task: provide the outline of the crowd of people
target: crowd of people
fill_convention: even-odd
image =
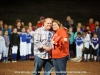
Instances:
[[[70,16],[67,16],[66,21],[63,25],[64,25],[64,27],[68,28],[69,34],[70,38],[69,36],[70,44],[69,48],[70,52],[70,57],[74,57],[73,56],[77,58],[71,59],[72,62],[79,62],[83,59],[85,61],[93,61],[97,62],[95,61],[100,61],[100,26],[99,21],[95,21],[95,23],[93,18],[91,18],[89,19],[89,23],[87,23],[84,27],[81,22],[77,23],[77,26],[74,25],[74,21],[72,20]]]
[[[33,75],[37,75],[39,73],[36,71],[41,71],[41,70],[44,65],[44,71],[49,71],[49,74],[52,70],[53,66],[55,67],[55,71],[66,71],[67,60],[69,60],[69,57],[71,62],[79,62],[83,60],[83,61],[87,62],[92,61],[97,62],[95,61],[100,61],[100,28],[99,21],[95,21],[95,23],[93,18],[91,18],[89,19],[89,23],[87,23],[84,27],[81,22],[77,23],[77,25],[74,25],[74,20],[69,16],[66,17],[66,21],[63,23],[61,23],[57,20],[52,19],[54,18],[45,18],[42,16],[41,18],[40,16],[40,21],[37,22],[36,28],[32,26],[32,22],[30,22],[29,21],[28,26],[24,26],[24,22],[23,22],[19,19],[17,19],[15,26],[4,24],[2,20],[0,20],[0,60],[5,63],[10,62],[9,59],[9,53],[11,56],[11,60],[12,62],[16,62],[20,59],[21,62],[30,61],[30,58],[34,58],[34,66],[35,66]],[[67,74],[65,73],[60,73],[65,75]],[[63,66],[58,64],[62,64],[63,62]],[[57,72],[56,74],[58,74]]]
[[[4,24],[2,20],[0,22],[0,60],[2,59],[3,62],[9,62],[8,59],[8,55],[11,54],[12,58],[12,62],[18,62],[16,61],[20,58],[21,61],[25,61],[28,60],[29,62],[30,58],[34,58],[34,33],[36,29],[42,27],[44,23],[44,18],[45,20],[44,16],[41,16],[39,21],[37,23],[36,27],[34,27],[32,26],[32,22],[30,22],[29,21],[28,26],[24,26],[24,22],[20,22],[22,21],[19,19],[17,19],[16,24],[14,26],[10,25]],[[100,40],[99,42],[100,38],[100,26],[99,21],[95,21],[95,23],[93,18],[91,18],[89,19],[89,23],[87,23],[84,27],[81,22],[77,23],[77,25],[74,25],[74,23],[73,18],[72,20],[70,16],[67,16],[66,19],[67,20],[63,23],[62,24],[65,29],[67,29],[69,36],[69,44],[70,58],[72,58],[73,59],[69,59],[73,62],[76,61],[74,62],[79,62],[83,59],[85,61],[91,61],[93,59],[95,61],[99,61],[100,59]]]

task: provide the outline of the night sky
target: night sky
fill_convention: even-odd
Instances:
[[[27,22],[32,21],[34,25],[36,24],[39,19],[40,16],[50,17],[54,17],[52,18],[57,19],[61,21],[61,22],[65,21],[66,16],[70,15],[74,20],[76,22],[74,23],[81,22],[84,24],[85,24],[89,21],[87,20],[92,17],[93,18],[100,21],[100,5],[99,1],[93,0],[95,1],[87,0],[12,0],[14,1],[8,0],[3,0],[1,1],[0,2],[0,20],[2,20],[6,23],[10,24],[14,24],[15,20],[19,18],[27,24]]]

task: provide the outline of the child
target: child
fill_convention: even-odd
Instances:
[[[90,36],[87,32],[83,32],[82,34],[83,38],[83,47],[84,57],[84,61],[89,61],[90,59],[90,48],[89,50],[90,44]]]
[[[73,47],[74,37],[73,28],[71,26],[69,29],[70,38],[69,39],[70,43],[69,47],[70,53],[71,58],[73,54],[73,49],[74,51]]]
[[[79,32],[77,32],[77,35],[75,39],[76,47],[76,58],[73,58],[69,60],[72,62],[80,62],[82,59],[82,54],[83,44],[83,40],[81,36],[81,33]]]
[[[4,50],[5,52],[5,40],[3,36],[2,35],[2,31],[0,29],[0,61],[2,58],[2,54]]]
[[[25,32],[25,28],[22,28],[22,32],[20,34],[20,55],[22,63],[24,60],[25,62],[26,57],[26,53],[27,45],[27,33]]]
[[[96,32],[98,36],[99,42],[99,47],[97,51],[98,61],[100,60],[100,28],[98,24],[97,24],[95,29],[94,32]]]
[[[17,33],[17,28],[14,28],[13,31],[12,35],[11,33],[10,42],[12,50],[12,62],[17,62],[17,52],[20,41],[19,35]]]
[[[75,32],[74,37],[74,41],[77,36],[78,31],[79,32],[82,33],[80,28],[78,26],[77,28],[77,32]],[[75,40],[73,44],[74,48],[74,55],[76,58],[76,47]]]
[[[10,42],[8,34],[8,33],[7,29],[4,33],[5,44],[6,48],[3,54],[3,62],[7,62],[5,63],[9,62],[8,59],[9,46]]]
[[[30,35],[30,31],[31,30],[27,29],[27,49],[26,54],[27,52],[26,57],[26,58],[28,61],[31,54],[31,40],[32,36]]]
[[[81,33],[79,32],[78,31],[77,36],[75,40],[76,46],[76,58],[82,58],[82,54],[83,44],[83,40],[81,36]]]
[[[92,50],[92,59],[94,55],[94,61],[98,60],[97,59],[97,50],[99,47],[99,41],[97,33],[95,33],[94,32],[93,37],[91,40]]]
[[[30,58],[34,58],[34,52],[33,54],[34,48],[34,38],[33,40],[34,34],[34,30],[33,32],[32,27],[29,27],[30,33],[31,37],[32,35],[31,42],[31,54]]]

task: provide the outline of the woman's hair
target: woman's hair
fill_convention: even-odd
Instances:
[[[53,22],[57,23],[60,28],[64,27],[63,26],[58,20],[53,20]]]

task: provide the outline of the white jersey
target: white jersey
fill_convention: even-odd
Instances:
[[[83,38],[84,46],[85,47],[89,49],[90,43],[90,35],[88,34],[87,33],[85,38]]]
[[[0,36],[0,54],[4,52],[2,51],[5,51],[5,46],[6,48],[5,44],[5,40],[3,36]]]
[[[34,31],[31,31],[30,34],[32,36],[31,43],[35,42],[34,41],[33,36],[34,38]]]

